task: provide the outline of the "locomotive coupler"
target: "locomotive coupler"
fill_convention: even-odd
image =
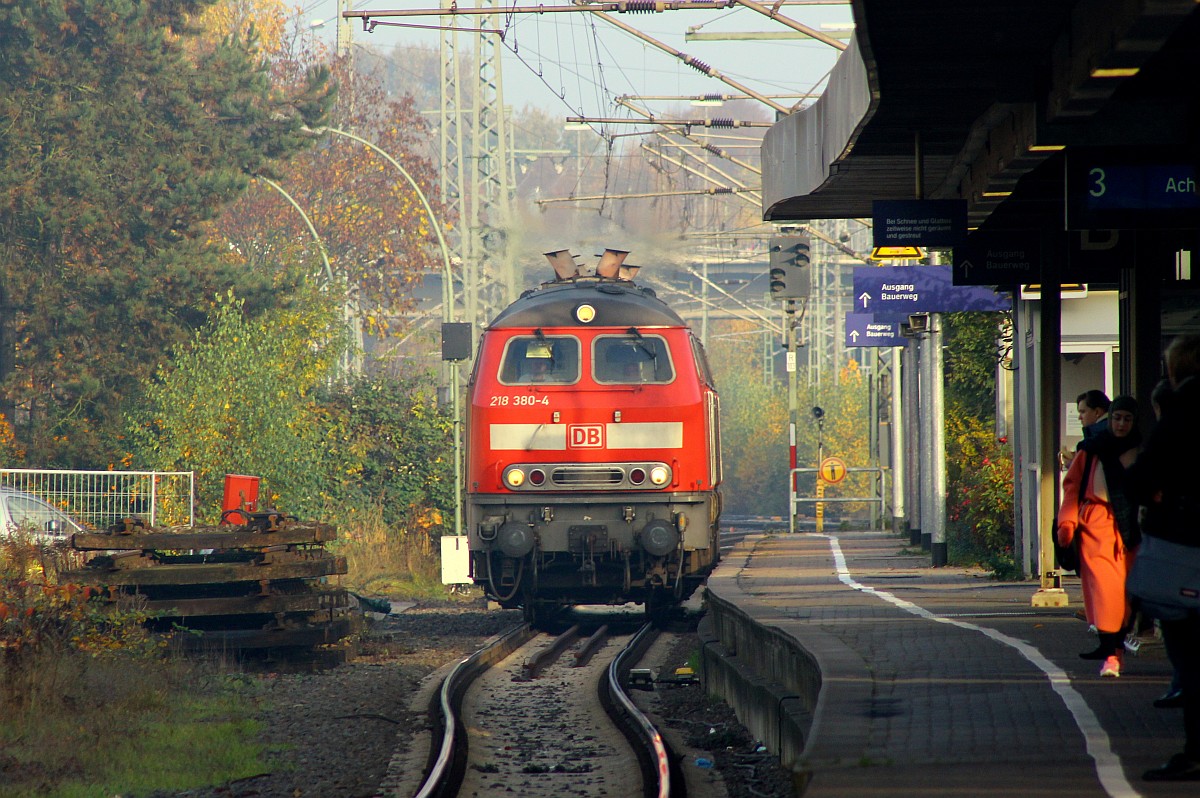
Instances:
[[[516,571],[515,562],[509,558],[503,558],[501,565],[501,570],[499,582],[501,586],[509,586],[515,583]]]
[[[649,585],[656,587],[665,587],[669,576],[663,562],[661,560],[654,563],[646,572],[646,580]]]
[[[578,571],[581,575],[581,584],[585,586],[596,587],[596,567],[593,559],[589,556],[583,560]]]

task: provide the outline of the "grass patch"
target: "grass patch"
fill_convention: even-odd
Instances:
[[[78,563],[57,563],[63,555],[27,541],[0,541],[0,798],[109,798],[116,795],[129,797],[215,786],[269,772],[269,751],[262,745],[255,682],[226,661],[183,654],[176,646],[146,630],[147,613],[94,589],[58,583],[57,573]],[[441,583],[437,523],[414,522],[398,529],[384,524],[380,512],[339,527],[339,539],[329,547],[347,558],[349,570],[343,584],[359,593],[414,600],[444,600],[463,597]],[[473,587],[465,598],[478,598]]]
[[[264,750],[257,741],[261,725],[247,718],[245,688],[218,675],[219,665],[170,658],[153,661],[116,652],[95,657],[81,653],[69,655],[64,663],[60,651],[54,664],[32,660],[24,664],[40,671],[52,666],[60,678],[61,690],[23,708],[4,706],[5,721],[0,726],[0,767],[6,774],[0,789],[1,798],[107,798],[114,795],[144,795],[156,790],[175,791],[216,784],[265,772]]]
[[[155,790],[180,790],[220,783],[260,773],[264,768],[257,724],[248,719],[247,684],[228,677],[225,662],[184,657],[167,639],[148,633],[137,599],[108,597],[103,590],[59,582],[64,553],[20,538],[0,541],[0,774],[0,798],[73,798],[146,795]]]

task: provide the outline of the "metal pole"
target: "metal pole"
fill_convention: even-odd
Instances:
[[[880,416],[878,402],[879,394],[876,379],[879,375],[874,359],[875,349],[865,349],[863,353],[863,369],[867,383],[868,419],[868,459],[878,466],[880,438],[879,432]],[[875,530],[879,520],[876,504],[871,504],[869,508],[869,528]]]
[[[260,180],[280,193],[300,214],[316,243],[324,266],[327,282],[331,285],[333,281],[333,274],[328,256],[322,240],[318,234],[309,216],[292,196],[277,183],[261,175],[256,175],[256,179]]]
[[[919,446],[921,437],[919,425],[921,401],[919,383],[919,374],[920,370],[918,341],[913,338],[905,348],[903,374],[906,411],[905,419],[907,444],[904,454],[907,466],[907,478],[905,482],[909,520],[910,545],[916,546],[921,543],[922,510],[920,498],[921,461],[919,454]]]
[[[924,550],[930,550],[932,542],[932,531],[935,521],[933,507],[933,431],[932,383],[933,379],[930,337],[926,336],[919,339],[920,379],[920,427],[921,431],[920,446],[921,477],[920,482],[922,517],[921,545]]]
[[[459,384],[460,376],[459,362],[452,363],[451,374],[452,378],[450,387],[451,391],[454,432],[455,460],[455,504],[454,525],[455,535],[460,537],[463,533],[463,525],[462,521],[463,509],[463,468],[462,445],[462,418],[460,388]]]
[[[1055,238],[1048,236],[1049,243],[1043,247],[1042,278],[1040,305],[1040,337],[1038,344],[1040,389],[1038,450],[1039,490],[1037,529],[1040,587],[1031,600],[1033,606],[1066,606],[1069,600],[1061,584],[1061,572],[1055,567],[1052,534],[1058,507],[1059,471],[1057,455],[1060,441],[1061,385],[1061,283],[1060,247],[1054,246]]]
[[[352,35],[351,18],[344,13],[352,10],[352,0],[338,0],[339,11],[336,32],[335,48],[336,54],[339,58],[347,58],[350,54]]]
[[[891,423],[890,427],[891,439],[890,463],[892,474],[893,533],[898,535],[904,532],[905,507],[904,494],[905,472],[905,436],[902,427],[904,416],[901,396],[902,374],[902,347],[893,347],[891,351]]]
[[[816,495],[819,499],[824,497],[825,482],[820,471],[821,465],[824,461],[823,448],[823,418],[818,418],[817,464],[816,487]],[[824,528],[824,506],[822,502],[818,502],[815,506],[815,514],[816,532],[822,535]]]
[[[795,498],[797,491],[797,475],[791,471],[797,467],[797,411],[798,407],[797,390],[797,367],[796,337],[794,324],[795,302],[789,299],[785,304],[785,313],[784,318],[786,342],[786,367],[788,379],[789,435],[790,438],[788,474],[789,478],[789,501],[788,512],[790,521],[789,528],[791,532],[795,532]]]
[[[948,562],[948,549],[945,520],[946,502],[946,473],[944,427],[943,340],[941,326],[943,314],[933,313],[930,317],[931,330],[929,339],[930,347],[929,358],[931,362],[931,409],[931,478],[932,498],[931,560],[934,567],[945,566]]]

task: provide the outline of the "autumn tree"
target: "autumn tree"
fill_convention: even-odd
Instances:
[[[1003,334],[1011,328],[1005,313],[960,312],[942,315],[946,346],[945,379],[948,543],[951,562],[981,562],[1000,575],[1021,574],[1013,553],[1015,529],[1013,453],[1011,443],[995,434],[995,420],[997,365],[1003,361]]]
[[[362,512],[377,505],[384,521],[391,527],[416,528],[418,518],[435,518],[448,525],[454,514],[454,420],[449,408],[439,405],[436,387],[427,375],[400,379],[378,376],[356,380],[330,397],[329,412],[338,419],[344,431],[344,455],[348,458],[354,475],[339,498],[339,513],[349,509]]]
[[[759,350],[761,336],[746,322],[722,322],[710,341],[708,352],[721,400],[721,410],[725,508],[727,512],[739,515],[785,515],[788,471],[788,405],[785,385],[772,374],[765,373]]]
[[[377,79],[352,72],[349,60],[336,60],[332,69],[341,89],[329,123],[332,129],[352,134],[308,132],[317,146],[281,165],[272,174],[278,189],[260,180],[214,223],[213,236],[228,242],[228,257],[262,274],[271,274],[298,260],[315,264],[323,246],[335,283],[349,292],[347,299],[367,334],[385,335],[396,326],[401,316],[414,305],[413,291],[423,272],[443,269],[443,256],[434,226],[451,222],[439,202],[435,167],[422,153],[430,132],[409,96],[388,97]],[[314,53],[300,46],[276,54],[273,69],[276,81],[286,85],[306,73]],[[412,177],[435,213],[431,219],[420,196],[388,156]],[[309,229],[305,215],[317,233]]]
[[[196,12],[188,13],[188,17],[199,29],[200,35],[190,40],[188,44],[200,50],[231,37],[246,38],[253,37],[261,52],[269,56],[283,51],[296,38],[297,26],[289,24],[289,18],[294,18],[302,12],[300,8],[290,8],[281,0],[219,0],[206,4]]]
[[[303,128],[323,124],[332,94],[327,72],[315,68],[282,89],[274,87],[252,40],[235,35],[196,49],[193,19],[211,4],[205,1],[79,4],[57,0],[13,0],[0,7],[0,410],[11,420],[33,466],[103,467],[119,457],[122,406],[137,394],[173,344],[186,340],[205,319],[204,303],[220,290],[237,285],[251,308],[270,302],[278,287],[259,282],[222,257],[202,226],[247,187],[249,177],[313,144]]]
[[[347,466],[345,440],[337,419],[327,412],[322,389],[331,384],[349,343],[340,313],[340,303],[327,293],[308,287],[292,307],[251,318],[245,313],[245,303],[230,292],[214,301],[208,324],[172,353],[172,357],[145,386],[142,401],[133,415],[128,439],[138,465],[159,471],[195,471],[198,508],[203,520],[216,523],[224,473],[256,474],[265,480],[272,496],[283,496],[281,508],[293,513],[317,514],[334,495],[339,497],[356,470]]]

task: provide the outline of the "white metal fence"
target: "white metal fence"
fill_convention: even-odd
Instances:
[[[798,474],[817,473],[820,481],[819,468],[807,467],[791,468],[789,475],[789,532],[796,532],[796,517],[799,505],[808,503],[816,505],[818,524],[818,532],[822,531],[820,522],[823,518],[824,505],[842,503],[865,503],[870,505],[870,527],[876,529],[879,519],[886,507],[887,485],[886,481],[891,469],[884,467],[846,467],[846,473],[868,473],[873,474],[873,496],[815,496],[811,497],[799,496],[796,489],[796,478]]]
[[[30,469],[0,469],[0,485],[10,486],[35,495],[64,511],[84,526],[94,529],[103,529],[125,518],[138,517],[151,526],[192,526],[194,522],[194,472],[81,471]]]

